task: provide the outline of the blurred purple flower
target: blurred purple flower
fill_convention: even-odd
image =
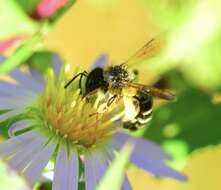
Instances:
[[[49,17],[54,14],[57,10],[63,7],[68,1],[69,0],[41,0],[41,1],[37,8],[37,13],[40,18],[45,18]]]
[[[0,144],[0,157],[8,162],[10,166],[20,172],[33,185],[39,180],[44,169],[53,155],[56,159],[54,169],[53,190],[77,190],[79,178],[79,159],[83,157],[82,161],[84,165],[84,175],[83,179],[86,185],[86,190],[94,190],[99,181],[103,176],[109,165],[115,157],[114,152],[119,151],[125,143],[130,142],[135,146],[131,155],[130,162],[147,171],[151,172],[153,175],[173,178],[184,181],[186,177],[167,166],[164,161],[172,158],[157,145],[144,139],[130,136],[123,131],[116,125],[114,121],[119,119],[116,111],[105,113],[99,118],[88,116],[96,111],[96,106],[90,104],[82,99],[78,87],[78,80],[68,89],[63,88],[68,79],[66,78],[64,64],[62,67],[59,59],[55,57],[53,65],[53,69],[49,70],[46,81],[36,72],[31,69],[29,73],[24,73],[19,70],[13,70],[9,75],[18,82],[14,84],[0,80],[0,106],[2,110],[10,110],[0,115],[0,122],[4,121],[16,115],[23,114],[23,119],[12,124],[8,131],[10,139]],[[128,190],[132,189],[126,175],[121,190]],[[97,59],[104,60],[102,57]]]

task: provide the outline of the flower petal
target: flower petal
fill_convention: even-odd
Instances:
[[[108,62],[108,58],[107,54],[101,54],[95,61],[94,65],[93,63],[91,70],[92,69],[99,67],[103,68],[107,63]]]
[[[68,166],[68,178],[67,176],[68,181],[68,185],[67,190],[77,190],[78,188],[78,184],[79,170],[78,172],[79,168],[79,162],[77,154],[77,152],[73,152],[68,164],[69,168]]]
[[[109,156],[107,152],[100,152],[95,155],[94,156],[94,163],[96,166],[97,175],[98,181],[99,183],[99,181],[104,175],[107,170],[107,169],[109,165],[110,160],[111,161]]]
[[[32,141],[40,135],[35,131],[31,131],[23,134],[9,139],[10,140],[4,141],[4,142],[0,144],[0,157],[4,159],[15,153],[16,151]]]
[[[30,66],[29,69],[30,73],[32,78],[37,81],[43,86],[45,86],[45,81],[44,81],[42,76],[39,74],[41,73],[39,73]]]
[[[55,173],[53,181],[52,190],[59,190],[63,189],[68,190],[77,190],[78,188],[78,179],[79,167],[78,156],[76,151],[73,151],[70,156],[70,158],[68,158],[67,151],[62,147],[59,152],[57,157],[55,169]]]
[[[30,75],[22,72],[18,69],[15,69],[8,74],[17,81],[23,86],[26,88],[35,92],[41,92],[43,89],[43,85],[37,81],[33,79]]]
[[[23,109],[18,109],[10,111],[9,111],[5,113],[0,115],[0,122],[2,122],[10,118],[11,117],[12,117],[19,114],[23,112]]]
[[[125,175],[124,181],[122,186],[122,190],[132,190],[132,188],[130,184],[127,176]]]
[[[28,167],[25,169],[24,174],[24,175],[32,185],[40,178],[42,171],[45,167],[49,161],[50,158],[55,149],[56,145],[56,143],[52,141],[44,147],[44,149],[36,154]]]
[[[95,165],[94,167],[94,162],[91,157],[90,159],[88,158],[86,158],[85,161],[85,175],[86,189],[89,190],[94,190],[97,184],[97,179],[95,174],[96,170]]]
[[[161,161],[157,160],[150,160],[146,158],[139,154],[135,155],[132,155],[131,158],[131,162],[135,164],[139,167],[147,171],[148,171],[157,176],[168,177],[177,179],[183,181],[187,180],[187,177],[172,169],[165,164]]]
[[[16,108],[23,107],[25,102],[20,100],[21,99],[17,99],[8,97],[0,97],[0,108],[1,110],[6,109],[4,110]]]
[[[162,150],[159,146],[155,144],[150,141],[140,138],[130,136],[122,132],[118,132],[115,136],[112,141],[112,144],[115,148],[119,150],[125,143],[129,141],[133,143],[134,143],[135,146],[132,155],[136,155],[137,153],[141,156],[149,159],[158,160],[167,159],[171,159],[171,156]]]
[[[57,79],[61,70],[62,61],[60,57],[56,54],[54,54],[52,58],[53,58],[52,65],[52,67],[54,71],[56,77]]]
[[[10,83],[9,83],[5,81],[0,81],[0,96],[7,96],[7,95],[15,97],[15,96],[20,97],[18,96],[30,97],[36,96],[36,94],[25,88],[18,85],[17,85]]]
[[[89,190],[94,190],[102,177],[105,173],[107,169],[109,161],[109,155],[107,154],[108,153],[104,151],[102,152],[98,152],[91,154],[89,153],[85,155],[85,175],[86,189]]]
[[[27,143],[22,147],[16,150],[16,154],[11,157],[10,158],[8,162],[10,166],[14,169],[18,171],[22,171],[32,160],[35,155],[36,154],[41,150],[42,150],[44,146],[47,141],[46,137],[44,140],[40,135],[39,137],[28,143]]]
[[[0,63],[4,61],[6,59],[5,56],[1,55],[0,56]]]
[[[8,135],[11,137],[14,136],[15,133],[23,129],[30,127],[32,124],[32,120],[26,119],[27,120],[22,120],[15,123],[11,125],[11,126],[8,131]]]

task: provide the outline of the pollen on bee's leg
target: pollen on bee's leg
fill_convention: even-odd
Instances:
[[[93,108],[97,110],[96,112],[89,114],[89,117],[96,116],[97,118],[99,114],[102,114],[106,112],[107,110],[108,112],[107,104],[105,103],[100,104],[101,99],[102,101],[102,95],[101,97],[98,93],[98,96],[94,102],[93,104]]]

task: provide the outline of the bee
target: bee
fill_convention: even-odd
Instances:
[[[132,65],[151,56],[153,49],[156,49],[157,40],[153,38],[140,49],[131,57],[126,61],[118,65],[110,65],[105,68],[99,67],[92,69],[88,74],[87,70],[76,75],[66,84],[64,88],[66,88],[78,77],[80,77],[79,83],[79,87],[82,94],[82,78],[86,76],[85,86],[83,96],[88,97],[95,92],[99,90],[104,94],[108,94],[108,97],[106,103],[99,107],[97,114],[103,113],[109,109],[113,104],[117,102],[121,99],[123,99],[124,106],[125,112],[124,117],[122,120],[124,129],[125,128],[133,131],[143,127],[150,121],[152,116],[153,98],[155,97],[170,101],[175,99],[175,96],[171,93],[167,91],[161,90],[154,87],[141,84],[136,82],[136,79],[138,74],[137,70],[133,70],[127,67],[127,65]]]

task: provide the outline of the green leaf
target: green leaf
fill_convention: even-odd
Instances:
[[[36,184],[33,189],[34,190],[51,190],[52,188],[52,182],[48,181],[49,182],[44,182]]]
[[[28,17],[22,9],[15,0],[1,0],[0,3],[0,23],[1,27],[0,34],[0,39],[9,38],[7,37],[15,36],[19,34],[33,33],[38,29],[39,25]]]
[[[155,23],[159,23],[159,27],[161,27],[162,31],[168,31],[168,29],[172,29],[182,22],[184,18],[190,14],[191,14],[192,10],[194,7],[196,3],[196,1],[194,0],[186,0],[185,3],[181,0],[166,1],[156,0],[152,1],[148,0],[143,0],[145,7],[147,8],[148,14],[150,13],[153,17],[153,19],[157,22]]]
[[[153,118],[149,126],[145,131],[143,135],[147,138],[162,144],[166,147],[168,151],[172,153],[177,158],[181,159],[186,159],[187,156],[194,151],[205,147],[211,145],[215,145],[221,143],[221,126],[220,128],[221,119],[220,115],[221,111],[221,104],[216,104],[212,103],[210,95],[207,94],[203,91],[194,88],[190,86],[177,95],[177,102],[169,103],[159,107],[153,114]],[[177,152],[174,147],[181,149]]]
[[[96,190],[120,190],[124,179],[126,166],[127,166],[129,158],[131,154],[133,147],[131,144],[126,144],[118,156],[113,162],[110,166],[105,175],[98,186],[97,186]]]
[[[164,25],[166,20],[173,25],[172,30],[166,23],[167,28],[164,30],[168,33],[167,39],[167,43],[164,48],[161,55],[152,60],[149,60],[148,69],[156,73],[161,74],[165,73],[177,67],[181,68],[182,72],[187,79],[196,85],[202,88],[212,90],[218,90],[221,86],[221,60],[220,55],[221,43],[221,26],[220,22],[221,18],[221,13],[219,9],[221,3],[219,0],[205,1],[195,1],[189,0],[184,3],[179,0],[162,2],[157,0],[157,1],[148,1],[146,2],[152,6],[148,7],[150,10],[154,9],[156,13],[153,15],[161,18],[158,24],[160,25]],[[175,10],[171,10],[174,6]],[[165,16],[170,14],[172,16]]]
[[[221,86],[221,59],[220,55],[221,43],[221,36],[220,34],[210,42],[205,44],[202,48],[195,52],[195,54],[191,59],[190,61],[186,62],[183,66],[182,71],[185,77],[191,82],[205,89],[214,90],[218,90]]]
[[[17,4],[18,2],[21,6],[25,11],[25,12],[32,13],[34,12],[37,6],[41,0],[27,0],[29,1],[25,0],[17,0]]]
[[[50,17],[49,16],[49,21],[51,25],[54,25],[55,24],[58,19],[59,21],[59,19],[64,13],[70,9],[72,5],[75,5],[73,4],[77,1],[75,0],[69,0],[65,5],[54,14]]]
[[[53,60],[53,55],[55,54],[49,51],[38,51],[36,52],[29,58],[27,62],[33,67],[33,68],[41,73],[45,73],[49,67],[50,67]]]

